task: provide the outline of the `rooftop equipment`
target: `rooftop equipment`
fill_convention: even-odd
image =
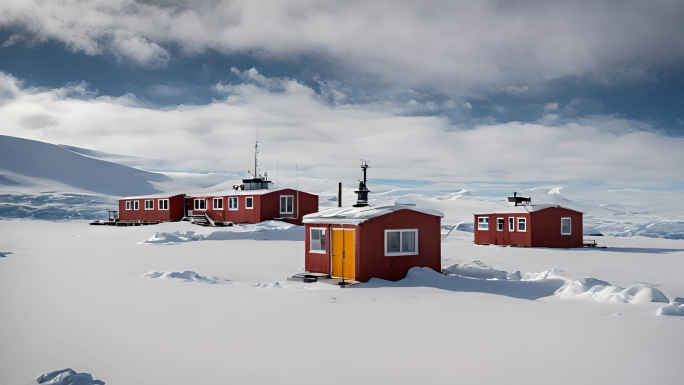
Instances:
[[[513,205],[514,206],[527,206],[531,205],[531,198],[521,197],[517,196],[517,192],[514,192],[512,197],[508,197],[509,206]]]
[[[359,181],[359,187],[357,191],[354,192],[357,194],[357,203],[352,207],[361,207],[368,206],[368,195],[370,192],[366,186],[367,180],[367,168],[371,167],[369,166],[367,161],[362,160],[361,167],[363,171],[363,181]]]
[[[268,179],[268,174],[264,173],[263,175],[259,174],[258,167],[258,131],[257,133],[257,139],[255,142],[254,167],[254,172],[252,175],[251,170],[248,170],[249,178],[242,180],[243,184],[239,186],[241,190],[251,190],[268,189],[270,184],[274,183]]]

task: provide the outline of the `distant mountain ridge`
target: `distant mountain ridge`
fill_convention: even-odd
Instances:
[[[0,178],[5,186],[17,186],[32,178],[54,181],[60,184],[95,193],[116,196],[125,196],[151,194],[161,192],[149,182],[166,182],[172,179],[163,174],[140,170],[120,164],[83,155],[58,145],[22,138],[0,135]]]

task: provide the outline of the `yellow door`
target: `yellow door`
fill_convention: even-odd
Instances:
[[[335,278],[340,278],[355,279],[355,231],[352,229],[332,229],[332,272],[331,276]]]

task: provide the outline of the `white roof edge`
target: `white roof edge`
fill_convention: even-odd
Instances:
[[[519,206],[508,207],[504,209],[491,212],[473,213],[473,215],[490,215],[501,214],[526,213],[530,213],[543,210],[550,208],[560,208],[580,213],[585,214],[584,212],[578,210],[563,206],[555,204],[545,204],[541,205]],[[527,209],[528,207],[532,207],[532,210]]]
[[[356,225],[364,222],[370,219],[401,210],[410,210],[443,218],[444,214],[435,210],[418,208],[413,206],[397,205],[381,205],[383,206],[346,207],[325,209],[316,213],[308,214],[303,217],[303,223],[338,224],[352,224]]]
[[[136,196],[122,197],[117,199],[119,200],[123,200],[142,199],[152,199],[163,198],[167,198],[186,195],[186,194],[181,193],[171,194],[165,194],[161,193],[159,194],[153,194],[140,196]]]

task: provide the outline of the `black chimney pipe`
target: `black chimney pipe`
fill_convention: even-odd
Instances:
[[[340,181],[338,184],[338,207],[342,207],[342,184]]]

